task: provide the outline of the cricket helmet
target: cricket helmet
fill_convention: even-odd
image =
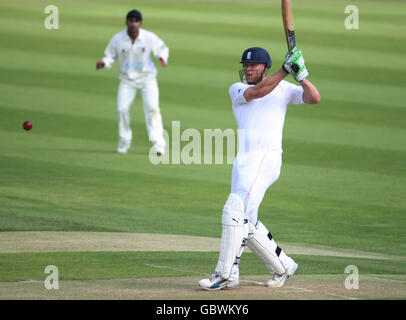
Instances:
[[[265,64],[268,69],[272,66],[272,61],[269,54],[265,49],[258,47],[251,47],[253,48],[249,48],[244,51],[241,59],[241,63],[245,63],[248,62]]]

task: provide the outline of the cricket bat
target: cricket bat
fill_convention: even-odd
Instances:
[[[295,51],[296,47],[295,32],[293,18],[292,11],[292,7],[291,0],[282,0],[282,13],[283,23],[288,50],[289,53],[293,53]]]

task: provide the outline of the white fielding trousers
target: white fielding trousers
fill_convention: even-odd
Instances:
[[[279,177],[281,169],[282,160],[282,156],[281,152],[269,149],[267,150],[261,150],[238,153],[234,162],[232,172],[231,192],[237,194],[243,199],[245,207],[244,219],[248,219],[255,225],[258,220],[258,210],[266,191]]]
[[[133,81],[121,80],[118,88],[117,105],[117,114],[119,138],[119,143],[130,146],[133,135],[130,126],[130,111],[138,91],[141,93],[146,125],[149,140],[154,144],[165,147],[165,141],[163,135],[163,130],[162,119],[159,106],[159,91],[157,81],[155,76],[151,74],[142,79],[142,81]]]

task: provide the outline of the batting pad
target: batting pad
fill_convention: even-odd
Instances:
[[[276,252],[278,248],[274,240],[272,240],[272,236],[267,236],[271,234],[262,223],[258,220],[257,227],[249,221],[248,224],[249,231],[248,233],[247,244],[251,251],[259,257],[270,271],[279,275],[283,275],[286,271],[281,262]]]
[[[240,247],[243,241],[244,235],[244,202],[237,194],[231,193],[228,198],[224,206],[222,216],[222,231],[220,247],[220,254],[217,266],[216,271],[220,273],[223,278],[228,279],[230,276],[231,270]]]

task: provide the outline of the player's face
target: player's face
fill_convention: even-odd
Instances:
[[[264,64],[254,63],[248,62],[243,64],[245,74],[247,83],[252,84],[257,83],[260,79],[264,70],[265,66]]]
[[[136,18],[129,18],[126,23],[129,31],[132,32],[137,32],[141,26],[142,25],[142,21]]]

